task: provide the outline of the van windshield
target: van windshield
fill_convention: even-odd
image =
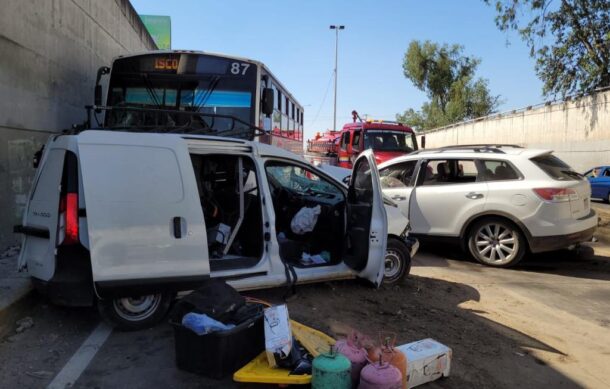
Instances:
[[[364,137],[364,149],[372,149],[378,151],[412,152],[414,149],[413,139],[410,133],[402,131],[384,130],[366,130]]]

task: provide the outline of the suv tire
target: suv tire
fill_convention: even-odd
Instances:
[[[387,242],[386,253],[384,259],[384,276],[382,282],[383,284],[388,285],[399,283],[410,273],[411,265],[411,261],[410,252],[406,244],[395,238],[389,237]]]
[[[133,331],[148,328],[160,322],[166,315],[174,298],[174,294],[167,292],[161,292],[156,294],[135,297],[113,298],[98,300],[97,304],[100,315],[116,329],[124,331]]]
[[[477,261],[485,265],[496,267],[510,267],[515,265],[524,258],[526,250],[526,241],[522,233],[516,225],[502,218],[496,217],[489,217],[477,221],[469,228],[467,236],[468,247],[471,254]]]

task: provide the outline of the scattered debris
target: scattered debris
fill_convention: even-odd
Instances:
[[[15,246],[10,246],[0,253],[0,259],[6,258],[18,255],[20,251],[20,246],[18,245],[13,245]]]
[[[20,333],[30,328],[34,325],[34,321],[31,317],[27,316],[17,321],[16,324],[18,326],[15,331],[16,333]]]
[[[40,379],[48,379],[52,377],[53,375],[53,373],[49,371],[46,371],[42,370],[40,371],[30,372],[26,372],[25,374],[32,377]]]

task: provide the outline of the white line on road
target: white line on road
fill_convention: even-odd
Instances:
[[[89,336],[47,387],[47,389],[63,389],[73,385],[87,367],[93,358],[112,332],[112,328],[102,321]]]

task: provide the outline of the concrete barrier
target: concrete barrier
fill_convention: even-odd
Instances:
[[[41,1],[3,0],[0,15],[0,249],[18,241],[19,237],[12,233],[12,226],[19,223],[31,184],[34,172],[31,161],[34,153],[51,134],[70,127],[74,123],[82,123],[86,117],[83,107],[93,102],[93,91],[97,69],[101,66],[110,64],[113,57],[123,54],[154,49],[156,45],[128,0],[73,1],[69,0]]]
[[[572,98],[565,101],[545,104],[490,116],[433,130],[426,133],[426,142],[428,148],[462,144],[493,143],[515,144],[532,148],[552,149],[561,158],[578,171],[583,172],[592,167],[604,164],[610,164],[610,90],[606,90],[579,98]]]

